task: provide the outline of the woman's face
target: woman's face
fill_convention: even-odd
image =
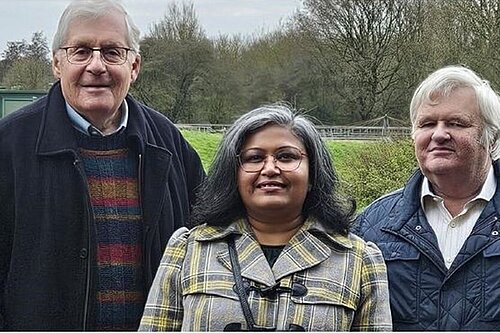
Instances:
[[[276,125],[268,125],[247,137],[240,152],[240,164],[237,179],[239,193],[249,216],[258,219],[278,218],[283,219],[296,217],[300,215],[308,191],[309,177],[309,164],[304,145],[289,129]]]

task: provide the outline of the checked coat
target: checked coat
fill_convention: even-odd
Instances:
[[[299,230],[284,248],[274,265],[270,267],[248,223],[244,220],[236,221],[228,227],[199,226],[189,231],[185,230],[176,233],[169,242],[148,298],[140,329],[144,331],[172,330],[195,331],[222,331],[228,323],[238,323],[246,330],[246,323],[237,294],[233,289],[234,279],[226,241],[228,235],[236,234],[236,247],[244,283],[247,287],[248,301],[257,325],[278,330],[287,330],[291,325],[299,325],[307,331],[383,331],[392,330],[385,265],[377,247],[351,234],[343,236],[331,232],[318,222],[310,219]]]

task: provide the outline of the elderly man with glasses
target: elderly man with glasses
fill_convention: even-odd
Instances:
[[[121,5],[116,0],[81,0],[70,3],[61,17],[53,44],[53,71],[57,80],[46,96],[0,120],[0,330],[137,330],[146,297],[167,242],[173,231],[185,224],[196,188],[205,176],[199,157],[171,122],[165,117],[135,100],[128,93],[131,84],[136,80],[140,70],[139,31]]]

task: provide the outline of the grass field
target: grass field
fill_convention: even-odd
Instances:
[[[222,133],[210,133],[198,131],[180,130],[186,139],[193,147],[198,153],[202,161],[205,170],[208,170],[216,151],[218,144],[222,137]]]

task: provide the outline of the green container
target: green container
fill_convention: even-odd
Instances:
[[[31,103],[40,97],[46,95],[48,92],[41,90],[18,90],[0,89],[0,118],[1,118],[14,111],[26,105]]]

